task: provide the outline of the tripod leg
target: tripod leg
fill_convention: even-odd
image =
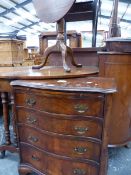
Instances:
[[[70,72],[71,70],[66,63],[67,53],[67,48],[65,44],[64,43],[60,43],[60,50],[62,54],[62,60],[64,69],[66,72]]]
[[[47,62],[49,55],[53,52],[58,50],[56,45],[49,47],[45,50],[44,54],[44,58],[45,58],[42,64],[38,65],[32,66],[32,69],[39,69],[45,66]]]
[[[82,65],[81,64],[77,64],[74,59],[73,52],[71,48],[67,46],[67,52],[69,55],[70,56],[72,65],[76,66],[77,67],[82,67]]]

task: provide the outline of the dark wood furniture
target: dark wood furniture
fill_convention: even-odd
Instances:
[[[117,52],[113,52],[109,51],[111,52],[103,52],[99,53],[99,76],[107,77],[111,77],[115,78],[118,90],[118,92],[117,93],[113,95],[113,107],[111,111],[110,112],[110,126],[108,132],[109,130],[109,142],[110,146],[120,146],[128,144],[131,140],[131,90],[131,76],[130,78],[131,72],[131,54],[129,53]]]
[[[90,67],[92,66],[83,68],[81,72],[79,69],[72,69],[72,72],[69,74],[65,72],[64,71],[62,68],[58,67],[50,68],[51,67],[46,67],[46,69],[36,70],[32,70],[32,68],[30,67],[1,67],[0,70],[0,90],[2,102],[3,110],[3,115],[5,134],[5,143],[3,143],[0,147],[1,158],[3,158],[5,155],[5,151],[10,151],[14,152],[18,151],[16,135],[15,126],[14,113],[14,109],[13,105],[14,103],[14,99],[12,93],[12,89],[10,85],[10,83],[12,80],[21,79],[43,79],[56,78],[60,78],[81,77],[85,77],[89,75],[90,74],[94,75],[98,74],[98,68],[94,66]],[[10,138],[10,134],[9,125],[10,125],[9,118],[9,104],[11,104],[12,112],[12,118],[14,126],[14,142],[12,143]]]
[[[106,49],[107,51],[118,52],[131,53],[131,38],[123,38],[115,37],[113,38],[108,38],[106,41]]]
[[[111,125],[110,123],[109,141],[109,145],[112,146],[118,146],[127,145],[131,139],[131,134],[130,130],[131,127],[130,122],[131,124],[130,117],[131,119],[130,108],[130,99],[131,93],[130,74],[131,54],[129,53],[116,52],[112,51],[108,52],[102,52],[97,54],[97,50],[101,49],[99,48],[74,48],[73,50],[76,61],[79,62],[84,65],[89,66],[97,67],[97,72],[93,75],[98,76],[98,68],[100,72],[99,75],[101,76],[112,77],[116,78],[118,86],[118,91],[114,98],[116,98],[114,102],[116,107],[116,112],[112,114],[112,110],[111,113],[110,117]],[[0,70],[0,90],[2,96],[4,116],[5,122],[4,121],[6,134],[7,135],[6,140],[6,145],[4,145],[0,146],[0,150],[7,150],[11,148],[11,143],[10,145],[8,141],[9,139],[10,141],[8,132],[9,132],[8,109],[9,101],[7,97],[8,95],[7,94],[12,92],[9,82],[15,79],[22,79],[23,75],[27,80],[31,75],[33,80],[33,72],[36,71],[35,78],[40,78],[41,76],[39,70],[31,70],[28,66],[28,69],[23,67],[14,67],[16,68],[11,67],[9,68],[1,67]],[[50,55],[50,57],[51,65],[49,61],[49,65],[59,66],[61,63],[60,56],[58,52],[57,52]],[[128,45],[131,45],[130,44],[129,40],[127,43],[122,43],[127,47],[121,47],[125,49],[126,50],[130,51]],[[44,79],[44,73],[42,78]]]
[[[98,67],[99,70],[99,61],[97,52],[100,51],[101,51],[102,48],[72,48],[73,54],[76,61],[76,62],[80,63],[84,66],[94,66]],[[47,66],[62,66],[61,56],[59,52],[55,52],[53,53],[49,56],[49,60],[47,62]],[[67,56],[67,63],[70,67],[74,67],[70,62],[69,58],[68,57],[70,56]]]
[[[109,111],[112,106],[112,101],[111,94],[116,92],[116,86],[113,80],[114,79],[93,77],[91,78],[62,79],[38,81],[22,81],[18,80],[10,83],[14,86],[15,110],[19,139],[20,155],[20,162],[19,171],[20,175],[25,175],[29,173],[35,172],[39,175],[49,174],[52,175],[62,175],[66,174],[75,175],[106,175],[107,167],[107,158],[108,154],[107,151],[109,119]]]
[[[97,28],[98,14],[100,7],[100,0],[88,0],[84,2],[80,2],[74,3],[72,7],[69,11],[65,16],[65,18],[64,16],[66,22],[78,21],[91,20],[92,22],[92,47],[96,47],[96,42]]]

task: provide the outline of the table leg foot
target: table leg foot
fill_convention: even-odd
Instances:
[[[32,172],[29,168],[25,167],[19,167],[19,169],[18,170],[20,175],[28,175],[32,173]]]
[[[124,146],[127,148],[131,148],[131,141],[129,142]]]
[[[6,150],[0,152],[0,159],[3,159],[5,156],[5,151]]]
[[[17,152],[19,152],[19,148],[14,146],[15,145],[0,145],[0,157],[1,159],[5,157],[6,151],[15,152],[19,153]]]

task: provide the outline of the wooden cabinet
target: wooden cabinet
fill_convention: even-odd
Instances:
[[[106,128],[108,128],[108,110],[111,106],[111,93],[117,92],[113,79],[103,79],[96,77],[91,78],[71,79],[60,80],[28,81],[16,81],[12,82],[14,89],[14,95],[15,99],[17,127],[19,138],[20,155],[21,159],[20,163],[19,174],[24,175],[30,172],[35,172],[39,175],[49,174],[52,175],[63,175],[67,174],[74,175],[106,175],[107,163],[107,148],[108,140]]]
[[[112,78],[111,77],[115,78],[117,85],[118,91],[117,93],[113,95],[113,104],[114,108],[110,111],[110,115],[109,117],[110,121],[109,134],[109,144],[112,146],[120,146],[128,144],[129,141],[131,141],[131,76],[130,78],[131,72],[131,55],[130,53],[110,52],[102,52],[100,53],[99,54],[99,62],[100,60],[99,67],[99,76],[108,77]]]
[[[12,66],[16,64],[21,64],[23,60],[24,57],[23,42],[24,41],[12,39],[1,39],[0,42],[0,66]]]

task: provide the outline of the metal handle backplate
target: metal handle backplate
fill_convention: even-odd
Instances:
[[[30,106],[34,106],[36,104],[36,100],[33,98],[27,98],[26,100],[26,104]]]
[[[27,117],[27,123],[31,124],[35,124],[37,121],[38,120],[34,117],[31,116]]]
[[[34,155],[32,155],[31,159],[32,157],[32,160],[36,161],[40,161],[40,158]]]
[[[83,153],[87,152],[87,148],[86,147],[82,147],[80,146],[81,147],[76,147],[75,146],[74,151],[79,154],[85,154]]]
[[[88,106],[87,106],[84,104],[78,104],[74,106],[74,109],[79,113],[84,113],[88,110]]]
[[[33,136],[29,136],[28,139],[29,141],[34,142],[38,142],[38,138]]]
[[[88,127],[83,127],[75,126],[74,128],[77,133],[81,135],[86,133],[89,129]]]
[[[86,171],[82,169],[78,168],[75,168],[77,169],[74,169],[73,173],[76,175],[85,175],[86,173]]]

